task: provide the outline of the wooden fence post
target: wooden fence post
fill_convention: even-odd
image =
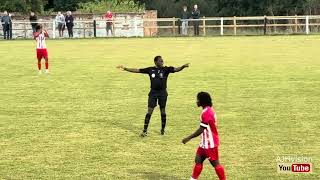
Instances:
[[[206,25],[205,16],[203,16],[203,35],[206,36]]]
[[[94,34],[95,39],[97,36],[96,34],[97,24],[95,19],[93,22]]]
[[[295,15],[295,33],[298,33],[298,22],[297,15]]]
[[[176,27],[175,22],[175,17],[173,17],[173,30],[172,28],[173,32],[173,35],[175,35],[175,25]]]
[[[306,16],[306,26],[305,24],[306,28],[306,34],[308,35],[310,31],[309,26],[309,16]]]
[[[86,26],[85,28],[86,25],[84,21],[83,24],[84,22],[83,26],[84,38],[86,38],[86,34],[85,36],[86,30]]]
[[[233,17],[234,31],[234,35],[237,35],[237,27],[236,16]]]
[[[27,25],[26,21],[23,22],[24,34],[24,38],[27,38],[27,33],[28,29],[27,31]]]

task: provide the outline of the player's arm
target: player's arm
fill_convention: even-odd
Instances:
[[[49,38],[49,34],[48,34],[47,30],[43,30],[44,32],[45,37]]]
[[[194,133],[187,137],[182,140],[182,143],[185,144],[192,139],[196,137],[197,137],[203,133],[204,129],[207,129],[205,127],[201,126],[194,132]]]
[[[39,32],[36,32],[34,33],[33,34],[35,40],[40,34]]]
[[[121,69],[121,70],[130,72],[135,73],[141,73],[140,70],[140,69],[131,68],[127,68],[121,65],[116,67],[119,69]]]
[[[184,69],[185,68],[189,67],[189,63],[188,63],[186,64],[185,64],[180,67],[176,67],[174,68],[174,72],[178,72]]]

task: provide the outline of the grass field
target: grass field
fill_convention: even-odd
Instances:
[[[188,179],[191,175],[195,152],[200,139],[195,139],[186,145],[181,144],[181,139],[198,128],[201,109],[196,107],[195,98],[198,91],[207,91],[213,94],[215,107],[218,117],[218,128],[221,140],[220,153],[220,161],[225,167],[228,179],[320,179],[319,169],[320,159],[320,61],[319,56],[320,36],[277,36],[273,37],[225,37],[203,38],[115,39],[80,40],[48,40],[51,74],[38,75],[36,68],[34,41],[0,41],[0,179],[145,179],[149,180],[166,179]],[[185,63],[191,63],[190,68],[169,77],[168,86],[169,97],[167,109],[168,123],[166,136],[160,136],[160,113],[157,107],[152,116],[148,138],[140,138],[139,134],[142,129],[146,109],[149,80],[146,75],[128,73],[115,69],[116,65],[122,64],[128,67],[145,67],[153,65],[153,57],[158,54],[162,55],[166,65],[180,66]],[[281,155],[294,155],[311,157],[314,168],[312,174],[278,174],[276,158]],[[210,164],[206,162],[200,179],[215,179],[216,175]]]

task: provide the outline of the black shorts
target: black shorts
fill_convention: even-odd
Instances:
[[[149,94],[148,101],[148,107],[153,108],[155,108],[157,106],[157,102],[159,104],[160,108],[164,108],[166,107],[167,97],[168,96],[167,91],[163,90],[165,91],[157,91],[151,90]]]

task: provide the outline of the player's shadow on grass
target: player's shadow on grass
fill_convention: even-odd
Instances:
[[[134,125],[130,124],[132,125],[123,124],[119,123],[117,125],[118,128],[124,129],[122,130],[128,131],[132,133],[137,133],[138,132],[138,128]]]
[[[137,175],[135,176],[142,178],[140,179],[151,180],[182,180],[184,179],[171,175],[166,175],[155,172],[133,172],[131,173]]]
[[[112,124],[116,127],[120,128],[124,130],[132,133],[134,137],[135,136],[140,136],[141,132],[142,132],[143,128],[144,119],[142,117],[138,116],[139,117],[134,117],[133,116],[132,121],[138,122],[134,124],[133,125],[130,121],[128,126],[128,121],[124,120],[119,122],[119,121]],[[149,128],[149,133],[152,132],[152,134],[156,134],[160,135],[160,128],[157,132],[157,130],[153,130]],[[157,120],[156,118],[155,120]],[[160,125],[160,122],[159,123]]]
[[[139,125],[129,125],[129,126],[126,124],[122,124],[120,123],[116,125],[117,127],[122,129],[131,133],[132,137],[140,137],[141,133],[143,129],[143,124]],[[153,135],[159,135],[160,137],[160,128],[157,132],[157,130],[153,130],[149,129],[148,132],[148,136]]]

